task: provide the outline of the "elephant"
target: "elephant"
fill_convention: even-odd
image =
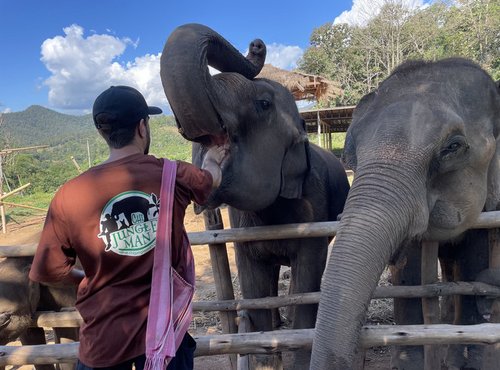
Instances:
[[[438,242],[443,275],[448,280],[455,271],[462,280],[475,280],[488,265],[487,230],[469,230],[482,211],[498,210],[500,200],[500,148],[498,144],[500,129],[500,90],[490,76],[476,64],[464,58],[449,58],[433,62],[408,61],[399,66],[372,92],[363,97],[355,109],[352,122],[346,134],[343,158],[345,165],[356,171],[341,219],[335,243],[323,277],[310,369],[351,369],[355,367],[361,329],[372,294],[386,265],[397,262],[408,265],[395,276],[403,284],[420,284],[417,267],[421,250],[415,245],[422,240]],[[481,349],[474,345],[458,350],[451,345],[445,360],[450,368],[480,368]],[[485,322],[472,299],[463,296],[462,310],[454,316],[454,324],[469,324]],[[421,322],[421,313],[408,301],[395,302],[395,316],[414,324]],[[394,359],[393,369],[423,369],[421,358],[415,350],[405,358]]]
[[[226,153],[221,166],[222,178],[220,186],[210,195],[206,207],[215,208],[223,204],[228,205],[231,227],[242,227],[336,220],[342,211],[349,188],[349,183],[343,166],[334,154],[308,142],[306,128],[291,93],[279,83],[263,78],[255,78],[264,64],[266,50],[263,42],[257,39],[250,44],[249,53],[246,58],[219,34],[204,25],[189,24],[178,27],[168,38],[161,59],[161,77],[164,89],[182,135],[193,142],[193,162],[201,167],[206,151],[217,145],[225,147]],[[327,256],[328,237],[235,243],[235,253],[241,291],[244,298],[258,298],[277,295],[280,265],[291,266],[291,293],[318,291]],[[294,328],[313,328],[318,305],[303,305],[295,307]],[[273,329],[272,310],[251,310],[248,316],[254,331],[268,331]],[[259,369],[281,366],[279,356],[256,355],[253,361]],[[310,362],[310,350],[296,351],[294,364],[296,369],[304,369]],[[212,76],[208,72],[207,64],[219,69],[222,73]]]
[[[111,210],[110,216],[113,220],[118,221],[122,224],[122,228],[129,227],[135,223],[147,221],[149,220],[149,210],[154,207],[156,213],[157,204],[153,203],[146,197],[139,196],[135,195],[136,196],[129,196],[114,203]],[[156,199],[156,195],[151,194],[153,201]],[[141,217],[137,218],[137,214],[143,215]],[[125,219],[126,223],[122,220]]]
[[[37,311],[58,311],[64,307],[73,307],[76,300],[76,287],[70,286],[48,286],[36,283],[30,280],[28,276],[33,257],[5,257],[0,259],[0,345],[4,345],[19,338],[24,345],[39,344],[45,344],[45,334],[43,328],[32,327],[33,314]],[[78,329],[66,328],[54,328],[56,339],[63,341],[73,341],[78,340]],[[54,370],[54,365],[36,365],[36,370]],[[74,368],[74,364],[65,364],[61,367],[68,370]]]

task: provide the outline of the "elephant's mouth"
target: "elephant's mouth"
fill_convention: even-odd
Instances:
[[[203,145],[205,149],[204,152],[205,152],[204,157],[208,150],[214,147],[218,147],[224,155],[220,160],[219,164],[221,168],[223,175],[226,168],[231,155],[231,150],[232,144],[228,133],[225,130],[225,133],[221,135],[209,135],[205,137],[205,142]]]
[[[219,164],[223,175],[222,181],[224,181],[224,174],[228,164],[231,157],[231,146],[229,142],[226,142],[219,145],[224,154]]]

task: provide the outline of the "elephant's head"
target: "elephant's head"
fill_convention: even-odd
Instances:
[[[457,238],[471,226],[483,209],[494,210],[500,205],[500,148],[497,144],[500,130],[500,95],[497,84],[478,66],[464,59],[448,59],[433,63],[409,62],[399,67],[373,92],[362,99],[357,107],[346,137],[344,160],[355,172],[355,177],[345,206],[335,244],[324,275],[311,364],[313,369],[351,369],[367,307],[383,269],[405,241],[422,238],[439,241]]]
[[[306,130],[291,93],[281,85],[271,80],[254,78],[264,65],[266,49],[262,40],[255,40],[250,44],[249,53],[245,58],[221,36],[209,28],[198,24],[189,24],[177,28],[168,39],[161,57],[161,77],[165,92],[175,116],[180,130],[184,137],[198,143],[194,145],[193,162],[200,165],[207,147],[214,145],[226,145],[229,153],[222,166],[222,182],[218,190],[211,196],[210,207],[225,203],[240,209],[252,211],[260,210],[272,204],[278,197],[295,198],[301,195],[303,178],[308,168],[308,151]],[[218,69],[221,73],[213,76],[209,74],[208,65]]]
[[[11,341],[15,340],[18,336],[26,331],[32,324],[32,318],[40,298],[40,293],[39,284],[29,280],[28,275],[31,264],[32,257],[11,257],[0,259],[0,345],[4,345]]]

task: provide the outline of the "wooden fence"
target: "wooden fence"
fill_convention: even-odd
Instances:
[[[219,213],[206,216],[207,231],[188,233],[192,246],[209,245],[215,277],[215,281],[231,281],[227,276],[222,276],[221,272],[228,273],[225,243],[246,241],[313,237],[335,234],[338,228],[338,222],[328,222],[232,229],[223,229]],[[500,324],[485,324],[461,326],[453,325],[432,324],[404,326],[388,325],[364,326],[361,335],[361,343],[364,348],[391,345],[473,344],[491,344],[500,342]],[[291,330],[251,333],[234,333],[234,325],[222,322],[226,334],[199,336],[195,337],[197,344],[195,356],[227,354],[272,353],[283,351],[291,351],[301,348],[311,348],[315,329]],[[434,283],[411,287],[389,286],[376,288],[373,299],[384,298],[415,298],[432,299],[446,295],[484,295],[500,297],[500,287],[476,282],[457,282],[453,283]],[[75,362],[79,343],[28,346],[0,346],[0,366],[13,365]],[[217,290],[218,301],[208,302],[194,302],[194,311],[217,311],[225,313],[250,309],[283,307],[289,305],[319,303],[319,292],[258,299],[226,299],[221,299],[220,296],[231,296],[232,292],[225,291],[219,286]],[[41,312],[36,315],[33,325],[46,328],[57,327],[78,327],[82,319],[76,311],[67,312]],[[22,246],[0,246],[0,257],[30,256],[35,252],[36,244]],[[481,214],[473,228],[500,228],[500,211]],[[427,245],[425,255],[434,255],[433,245]],[[492,255],[499,256],[500,252],[493,246]],[[433,308],[431,303],[427,309],[431,316]],[[433,368],[431,364],[427,364],[425,368]],[[232,316],[225,316],[229,321]]]

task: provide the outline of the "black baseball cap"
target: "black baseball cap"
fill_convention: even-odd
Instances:
[[[117,125],[124,126],[134,124],[149,115],[161,114],[163,110],[154,106],[148,106],[142,94],[134,88],[127,86],[112,86],[101,93],[96,99],[93,106],[93,119],[96,127],[105,129],[114,127]],[[99,119],[99,124],[97,117],[102,114],[106,116],[105,120]]]

